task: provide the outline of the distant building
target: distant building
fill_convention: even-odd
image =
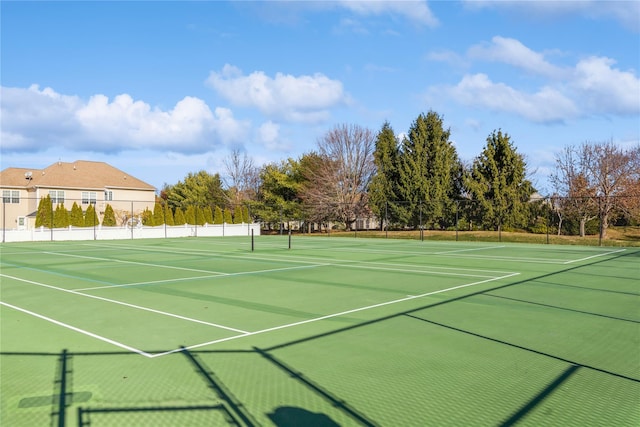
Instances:
[[[89,204],[94,204],[101,222],[107,203],[117,212],[117,221],[121,222],[138,215],[145,209],[153,210],[155,202],[155,188],[131,175],[103,162],[99,162],[79,160],[71,163],[57,162],[43,169],[7,168],[0,172],[0,189],[2,193],[2,206],[0,206],[0,229],[29,229],[35,226],[35,217],[40,199],[50,195],[54,208],[63,202],[66,209],[70,211],[75,201],[85,212]]]

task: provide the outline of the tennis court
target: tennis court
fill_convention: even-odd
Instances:
[[[335,426],[381,426],[640,425],[640,249],[324,237],[259,236],[252,243],[249,237],[199,238],[2,244],[0,268],[1,368],[1,424],[15,426]]]

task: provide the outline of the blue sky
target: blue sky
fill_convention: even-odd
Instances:
[[[397,134],[405,133],[419,114],[432,110],[442,115],[461,158],[470,161],[482,151],[488,135],[496,128],[508,133],[519,152],[526,156],[534,183],[544,195],[551,191],[546,179],[554,166],[554,155],[566,145],[613,140],[622,146],[635,146],[640,140],[640,2],[632,1],[389,1],[171,2],[165,1],[1,2],[1,167],[43,168],[57,161],[103,160],[159,188],[200,170],[225,175],[223,161],[233,149],[243,149],[259,165],[301,155],[314,149],[318,138],[338,123],[357,124],[377,132],[387,120]]]

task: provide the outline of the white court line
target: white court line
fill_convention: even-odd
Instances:
[[[166,316],[214,327],[240,333],[247,333],[249,332],[238,329],[187,317],[150,308],[124,302],[107,298],[87,294],[72,290],[62,288],[12,276],[0,273],[0,277],[4,277],[15,280],[44,287],[85,297],[125,306]]]
[[[300,266],[283,268],[253,271],[221,274],[206,276],[191,277],[187,278],[170,279],[142,282],[137,282],[125,284],[111,285],[78,289],[73,289],[76,291],[84,291],[102,289],[106,289],[122,287],[132,287],[142,285],[164,283],[169,283],[210,278],[211,279],[228,277],[233,276],[249,275],[263,273],[267,273],[280,271],[313,268],[330,265],[331,264],[314,264],[312,265]]]
[[[203,270],[183,267],[169,266],[161,264],[146,263],[116,259],[114,258],[105,258],[89,256],[77,255],[70,254],[59,252],[42,252],[47,254],[59,256],[63,256],[77,258],[111,262],[138,265],[155,267],[160,268],[172,269],[186,271],[190,271],[203,273],[218,274],[223,275],[226,273],[220,272],[207,270]]]
[[[519,275],[521,273],[512,273],[512,274],[457,286],[430,292],[418,295],[412,296],[358,308],[340,312],[306,320],[278,326],[234,336],[228,337],[207,342],[184,347],[187,349],[192,349],[215,344],[236,339],[265,333],[297,326],[353,313],[367,310],[384,306],[433,295],[454,290],[486,283]],[[153,354],[149,357],[158,357],[182,351],[182,348],[172,350],[165,352]]]
[[[170,279],[157,280],[153,281],[139,282],[120,284],[115,284],[102,286],[79,288],[71,289],[78,292],[83,291],[106,289],[116,288],[123,287],[132,287],[140,285],[153,284],[166,283],[177,282],[210,278],[223,277],[219,274],[214,275],[198,276],[191,277]]]
[[[373,270],[388,271],[408,273],[416,273],[431,274],[453,276],[469,277],[488,278],[493,278],[494,276],[481,275],[477,274],[469,274],[457,273],[446,271],[422,270],[415,270],[400,268],[379,267],[371,266],[360,265],[342,264],[332,264],[333,266],[338,267],[347,268],[364,269]]]
[[[598,257],[604,256],[621,252],[627,250],[625,249],[619,249],[619,250],[602,253],[579,259],[563,262],[563,264],[569,264],[571,263],[583,261]]]
[[[127,350],[147,357],[153,357],[151,354],[127,345],[110,339],[90,332],[56,320],[42,315],[16,306],[0,301],[0,305],[5,306],[24,313],[44,320],[57,325],[91,337],[108,343]]]
[[[534,263],[551,264],[564,264],[564,262],[556,259],[542,258],[517,257],[501,256],[484,255],[466,254],[456,254],[457,257],[466,258],[486,260],[504,261],[511,262],[529,263],[536,264]]]
[[[502,248],[506,247],[505,245],[501,245],[502,246],[479,247],[481,248],[471,248],[455,250],[437,252],[431,253],[434,255],[439,255],[455,253],[473,251],[486,250]]]
[[[397,267],[401,269],[406,267],[417,268],[427,267],[431,270],[422,270],[426,273],[446,274],[444,273],[436,273],[433,269],[444,270],[450,270],[461,271],[491,273],[510,274],[511,272],[505,271],[457,268],[449,267],[429,266],[413,264],[403,264],[385,263],[366,261],[338,260],[331,260],[332,262],[328,264],[321,263],[328,260],[324,258],[289,255],[283,255],[276,257],[268,257],[249,254],[235,255],[223,252],[219,252],[207,251],[207,253],[218,255],[225,258],[230,258],[246,260],[247,259],[251,260],[270,261],[282,263],[300,263],[307,264],[320,262],[321,265],[346,266],[353,264],[366,264],[373,265],[372,269],[379,269],[378,265],[384,265]],[[145,250],[174,253],[191,253],[191,250],[181,252],[176,250],[151,248]],[[118,247],[129,250],[137,250],[137,247],[122,245],[118,245]],[[469,274],[470,277],[490,277],[478,274]],[[373,251],[384,253],[397,253],[394,251]],[[433,253],[420,253],[426,255]],[[226,273],[220,273],[222,277]],[[460,275],[460,273],[455,273],[454,275]],[[404,252],[396,252],[399,253],[406,253]]]

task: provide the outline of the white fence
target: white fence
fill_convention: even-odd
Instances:
[[[100,225],[94,227],[85,227],[79,228],[75,227],[50,229],[42,227],[37,229],[19,230],[2,230],[2,242],[44,241],[98,240],[138,239],[159,238],[196,237],[248,236],[252,233],[256,236],[260,235],[260,223],[250,224],[228,224],[193,226],[195,225],[169,226],[164,225],[153,227],[144,226],[136,227],[104,227]]]

